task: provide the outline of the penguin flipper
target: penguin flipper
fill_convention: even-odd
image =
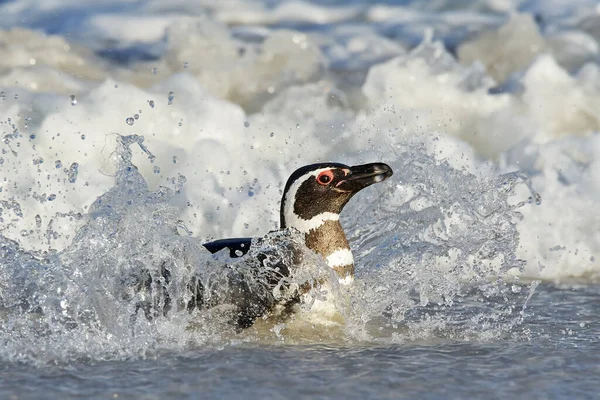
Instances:
[[[253,238],[230,238],[226,239],[222,239],[202,244],[206,249],[212,253],[215,253],[225,248],[228,248],[230,252],[230,257],[233,258],[241,257],[249,251],[252,239]]]

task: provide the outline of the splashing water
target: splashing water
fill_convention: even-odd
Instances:
[[[521,291],[518,281],[525,263],[514,255],[519,242],[516,224],[523,216],[516,210],[529,202],[541,203],[541,198],[533,189],[527,177],[518,172],[499,175],[490,171],[481,171],[476,175],[452,168],[447,162],[436,161],[417,145],[408,145],[406,149],[398,154],[396,162],[391,164],[395,172],[396,186],[384,189],[382,193],[361,193],[358,199],[350,204],[345,222],[349,236],[358,250],[357,284],[350,296],[353,308],[346,308],[345,313],[355,334],[362,338],[402,340],[435,336],[464,338],[488,336],[495,337],[510,332],[514,326],[521,323],[529,291]],[[530,191],[529,199],[514,203],[513,198],[519,198],[521,185]],[[369,204],[380,204],[375,209]],[[516,282],[519,289],[512,290]]]
[[[462,2],[279,1],[199,2],[136,2],[135,10],[118,2],[85,2],[77,9],[67,2],[0,2],[2,57],[0,100],[0,355],[4,367],[0,398],[130,397],[145,398],[236,397],[240,388],[263,397],[345,397],[468,398],[491,392],[495,397],[595,397],[597,383],[600,262],[599,174],[600,162],[600,81],[597,1]],[[323,261],[304,249],[306,263],[291,277],[272,288],[269,268],[256,270],[253,258],[268,251],[285,258],[287,245],[298,240],[291,232],[271,232],[244,257],[232,261],[226,254],[209,255],[201,241],[243,235],[260,236],[277,226],[277,206],[283,184],[294,168],[317,161],[338,161],[347,164],[382,161],[394,167],[395,176],[358,194],[341,216],[353,250],[358,275],[351,286],[338,286]],[[271,302],[294,285],[319,278],[324,283],[287,314],[272,314],[239,333],[232,325],[231,282],[238,277]],[[198,291],[191,284],[202,278],[204,307],[187,310]],[[524,171],[545,200],[542,207],[527,180],[517,169]]]
[[[0,236],[2,256],[0,264],[0,295],[2,303],[3,358],[40,362],[86,358],[105,359],[152,355],[157,351],[226,342],[236,331],[231,324],[236,312],[227,301],[232,280],[244,280],[260,298],[276,297],[285,282],[286,287],[331,278],[331,270],[291,232],[270,234],[245,257],[233,263],[222,254],[210,255],[195,238],[177,233],[182,224],[169,201],[181,190],[186,178],[173,180],[174,186],[151,191],[131,160],[131,145],[138,145],[153,163],[156,158],[143,143],[143,136],[121,136],[114,155],[118,163],[114,187],[96,199],[85,215],[70,215],[82,225],[64,252],[28,253],[12,241]],[[515,257],[518,236],[514,222],[521,217],[517,210],[528,201],[510,203],[521,183],[530,184],[520,172],[500,175],[487,171],[475,176],[429,157],[423,149],[408,145],[393,164],[396,184],[360,194],[344,211],[344,224],[357,258],[357,282],[349,288],[335,284],[312,291],[290,319],[270,318],[277,328],[261,328],[262,322],[241,336],[247,340],[267,335],[302,340],[303,321],[337,327],[336,333],[353,340],[392,341],[441,337],[494,337],[511,332],[522,320],[524,307],[535,287],[522,291],[517,278],[523,262]],[[281,240],[297,244],[304,255],[304,265],[291,277],[273,287],[266,284],[268,276],[252,262],[259,252],[270,252],[285,258]],[[194,295],[189,284],[198,276],[202,277],[206,307],[190,312],[185,308]],[[329,297],[339,312],[336,316],[316,317],[313,305]],[[21,212],[17,204],[3,204],[1,209],[19,216]],[[530,201],[539,202],[539,196],[531,190]],[[57,235],[49,222],[47,235]]]
[[[0,294],[2,305],[3,357],[16,360],[40,362],[86,358],[107,359],[149,355],[161,349],[180,349],[222,340],[236,331],[231,323],[237,312],[228,301],[240,280],[246,282],[249,293],[263,292],[258,298],[281,297],[283,281],[270,290],[267,283],[269,271],[258,267],[252,263],[258,252],[270,251],[277,256],[284,256],[273,249],[285,242],[301,243],[298,235],[290,232],[270,234],[243,259],[227,266],[222,256],[209,254],[195,238],[177,233],[182,224],[177,218],[177,210],[167,203],[180,190],[186,178],[180,177],[172,188],[162,187],[154,192],[148,190],[147,184],[131,161],[130,145],[137,144],[153,159],[152,155],[143,144],[143,137],[132,135],[118,138],[120,144],[115,153],[118,164],[114,187],[97,199],[82,218],[84,222],[69,246],[63,252],[39,253],[23,251],[14,241],[1,237]],[[330,273],[323,262],[303,248],[308,270],[299,269],[296,277],[304,282]],[[186,306],[196,294],[190,291],[190,283],[199,276],[204,286],[203,302],[211,307],[189,312]],[[294,279],[286,281],[285,286],[296,284]]]
[[[77,179],[79,167],[79,164],[77,163],[73,163],[69,168],[67,171],[68,181],[71,183],[75,183]]]

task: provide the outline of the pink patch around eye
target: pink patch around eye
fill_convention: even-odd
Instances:
[[[322,185],[328,185],[333,181],[334,175],[332,171],[330,170],[325,170],[320,173],[317,177],[317,182]]]

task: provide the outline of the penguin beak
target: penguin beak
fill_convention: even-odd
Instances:
[[[393,175],[393,171],[387,164],[381,163],[372,163],[350,167],[346,176],[335,185],[335,188],[340,191],[355,193],[375,183],[379,183]]]

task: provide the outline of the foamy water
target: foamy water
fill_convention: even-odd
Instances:
[[[402,392],[422,398],[427,387],[400,385],[418,378],[427,364],[451,367],[465,357],[484,371],[496,362],[499,348],[505,348],[509,373],[497,377],[518,376],[519,355],[539,348],[543,358],[559,347],[563,362],[543,361],[532,373],[560,370],[566,365],[583,367],[581,392],[589,395],[585,365],[598,337],[594,307],[600,268],[600,83],[600,10],[594,2],[479,1],[474,3],[246,1],[51,2],[15,1],[0,3],[0,130],[3,138],[0,160],[0,286],[3,371],[37,377],[40,366],[60,365],[50,380],[60,387],[71,368],[100,366],[104,374],[116,377],[129,368],[135,375],[164,362],[175,364],[166,382],[210,364],[219,369],[230,356],[241,371],[251,367],[253,357],[286,369],[288,350],[298,361],[294,375],[273,386],[256,376],[248,386],[273,396],[288,385],[297,396],[357,394],[356,390],[302,392],[303,387],[348,378],[343,370],[380,352],[391,368],[385,373],[371,364],[364,376],[379,376],[391,384],[377,386],[365,378],[363,396]],[[240,333],[230,326],[227,305],[190,313],[181,305],[189,299],[188,282],[197,274],[219,289],[232,267],[259,289],[262,282],[245,259],[233,261],[207,252],[200,244],[212,238],[262,236],[278,227],[280,198],[287,177],[298,167],[323,160],[353,164],[380,161],[391,165],[395,176],[358,194],[341,216],[356,259],[357,279],[351,287],[335,285],[310,295],[291,318],[269,318]],[[137,310],[145,301],[162,308],[166,300],[155,292],[149,300],[127,283],[144,272],[160,280],[162,266],[169,265],[172,278],[167,294],[175,301],[169,314],[148,320]],[[331,277],[326,264],[304,248],[306,261],[291,283]],[[240,382],[225,373],[215,390],[193,384],[176,392],[184,396],[201,393],[232,396]],[[500,384],[463,390],[458,374],[437,377],[451,380],[457,397],[493,392],[515,395]],[[74,383],[73,397],[112,394],[110,379],[93,381],[94,391]],[[23,392],[18,384],[7,384],[2,394],[43,398],[44,391]],[[329,372],[314,381],[302,371],[312,364]],[[143,394],[164,398],[164,385],[146,386]],[[584,358],[570,365],[568,349],[580,347]],[[282,238],[272,233],[261,246],[275,246]],[[472,358],[472,351],[486,353],[484,362]],[[329,297],[327,314],[316,306]],[[118,385],[114,392],[127,393],[127,386]]]

